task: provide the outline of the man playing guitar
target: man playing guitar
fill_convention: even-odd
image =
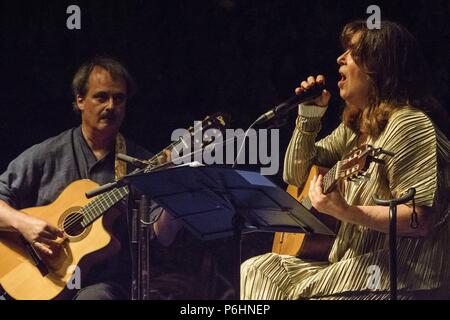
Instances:
[[[46,205],[54,201],[71,182],[82,179],[90,179],[101,185],[127,174],[127,165],[114,157],[116,153],[126,153],[137,158],[148,159],[151,155],[147,150],[123,137],[119,132],[125,114],[127,102],[135,92],[134,81],[124,66],[116,60],[106,57],[96,57],[81,66],[75,74],[72,84],[75,100],[73,106],[75,111],[81,115],[81,123],[79,127],[68,130],[28,149],[11,162],[6,170],[0,177],[0,230],[5,234],[17,233],[44,259],[51,259],[60,254],[62,241],[65,235],[61,227],[47,222],[45,218],[39,218],[19,211],[25,208]],[[82,284],[83,288],[76,294],[76,299],[127,299],[129,294],[130,274],[130,264],[128,244],[127,215],[123,214],[116,219],[111,232],[122,244],[119,254],[96,266]],[[166,235],[165,241],[171,241],[171,237]],[[163,231],[160,226],[156,232]],[[115,205],[113,209],[120,207]]]

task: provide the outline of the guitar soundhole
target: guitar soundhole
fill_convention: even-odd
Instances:
[[[83,214],[79,213],[80,212],[76,212],[71,214],[70,214],[65,218],[63,226],[64,226],[64,230],[67,235],[74,237],[80,235],[85,229],[82,225],[83,218]]]

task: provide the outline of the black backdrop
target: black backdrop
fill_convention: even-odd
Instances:
[[[213,111],[220,110],[230,113],[234,120],[232,127],[243,128],[250,124],[260,113],[291,95],[295,86],[307,75],[321,73],[326,75],[333,96],[330,109],[326,116],[322,135],[330,131],[339,122],[340,104],[336,83],[338,78],[336,58],[341,51],[338,36],[343,25],[350,20],[369,17],[365,9],[372,4],[380,5],[382,18],[403,23],[421,41],[434,73],[436,94],[446,106],[450,106],[449,76],[450,8],[448,0],[393,1],[257,0],[164,0],[96,1],[0,0],[0,109],[0,170],[3,171],[11,160],[26,148],[77,124],[79,120],[71,111],[70,83],[74,72],[82,62],[96,54],[106,54],[118,57],[127,65],[136,79],[139,87],[138,95],[130,104],[123,132],[152,151],[158,151],[169,143],[171,132],[176,128],[186,127]],[[81,7],[81,30],[66,29],[67,8],[71,3]],[[294,114],[292,120],[281,132],[281,157],[284,152],[293,126]],[[273,178],[281,183],[280,175]]]
[[[88,58],[98,54],[111,55],[123,60],[137,80],[139,92],[131,102],[123,129],[125,135],[155,152],[168,145],[173,129],[186,127],[208,114],[218,110],[228,112],[234,120],[231,127],[244,128],[265,110],[292,95],[294,87],[309,74],[325,73],[333,97],[325,119],[321,135],[328,133],[339,121],[341,105],[336,84],[338,76],[336,58],[341,52],[338,36],[343,25],[348,21],[367,18],[366,8],[372,4],[380,5],[382,18],[396,21],[405,25],[421,42],[434,72],[435,92],[447,108],[450,104],[449,78],[450,10],[449,0],[400,1],[250,0],[163,0],[97,1],[0,0],[0,151],[0,171],[4,170],[9,162],[26,148],[77,124],[80,120],[71,110],[70,82],[77,67]],[[81,30],[66,29],[67,8],[71,3],[81,7]],[[267,250],[272,239],[264,237],[263,241],[246,241],[247,249],[242,258]],[[291,114],[291,122],[281,130],[280,158],[283,154],[292,131],[295,114]],[[279,173],[274,179],[281,184],[281,178]]]
[[[449,1],[320,1],[269,0],[247,1],[243,0],[105,1],[16,1],[1,0],[0,5],[0,109],[0,146],[1,150],[0,171],[25,148],[78,123],[78,117],[71,112],[70,82],[74,72],[83,61],[96,54],[110,54],[126,62],[137,81],[140,92],[130,104],[123,132],[153,151],[159,150],[169,143],[171,132],[176,128],[186,127],[210,112],[221,110],[230,113],[234,120],[231,126],[242,128],[250,124],[261,112],[290,96],[297,83],[309,74],[325,73],[333,96],[331,108],[327,115],[323,133],[329,131],[339,120],[340,104],[336,82],[338,77],[336,59],[341,50],[338,40],[339,31],[345,23],[353,19],[368,17],[366,6],[376,3],[380,6],[382,17],[403,23],[418,37],[435,72],[436,92],[446,106],[450,105],[449,79],[450,31]],[[81,7],[81,30],[67,30],[66,25],[66,7],[75,3]],[[282,145],[286,144],[293,125],[282,128]]]

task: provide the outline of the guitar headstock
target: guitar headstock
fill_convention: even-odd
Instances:
[[[331,191],[339,180],[343,179],[352,180],[364,178],[365,174],[369,167],[371,162],[374,162],[384,164],[384,161],[375,157],[382,153],[392,157],[394,154],[381,148],[375,148],[367,144],[365,144],[349,153],[326,173],[323,179],[323,190],[325,194]]]
[[[215,138],[223,135],[230,119],[229,115],[222,113],[214,113],[216,114],[206,116],[202,121],[196,121],[194,125],[188,128],[189,135],[194,138],[193,142],[198,145],[201,144],[202,148],[203,148],[215,141]],[[183,136],[179,139],[187,138]],[[201,133],[201,136],[198,134]],[[201,140],[198,139],[201,138]]]
[[[148,160],[151,164],[148,170],[151,170],[169,165],[176,159],[182,158],[186,157],[188,159],[196,152],[200,151],[212,143],[218,138],[223,138],[230,117],[226,114],[222,113],[216,113],[206,117],[201,121],[194,121],[194,126],[192,126],[187,129],[180,129],[177,139],[149,160]],[[168,152],[171,156],[167,156]]]
[[[340,179],[345,178],[351,180],[356,179],[361,177],[365,174],[369,167],[371,162],[376,162],[381,164],[385,164],[383,160],[376,158],[376,156],[382,153],[390,154],[385,152],[380,148],[375,148],[368,144],[365,144],[354,150],[345,156],[343,160],[339,161],[337,165],[337,172],[336,176]]]

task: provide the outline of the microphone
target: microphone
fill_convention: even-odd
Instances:
[[[298,106],[298,104],[314,99],[320,96],[325,88],[324,84],[316,83],[310,88],[302,92],[298,95],[293,96],[262,115],[257,119],[253,125],[260,124],[264,123],[273,118],[283,116]]]
[[[138,168],[142,169],[146,168],[151,164],[147,161],[138,159],[121,153],[117,153],[116,155],[117,159],[124,161],[133,165]]]

